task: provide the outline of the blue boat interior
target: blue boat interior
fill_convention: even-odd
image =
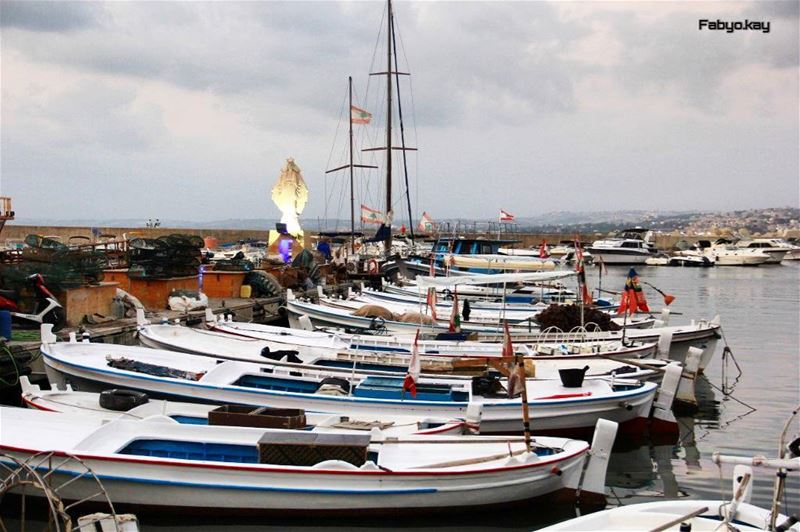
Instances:
[[[119,454],[154,457],[190,460],[227,462],[236,463],[258,463],[259,458],[257,446],[251,445],[226,444],[189,441],[182,441],[151,439],[140,439],[131,442],[118,452]]]
[[[423,401],[465,402],[469,400],[469,392],[462,390],[454,390],[452,386],[443,384],[417,383],[416,388],[416,397],[412,398],[410,394],[403,391],[404,377],[384,377],[368,376],[354,389],[354,396],[366,398],[395,399],[411,399]]]
[[[315,393],[318,387],[318,382],[285,378],[266,375],[249,374],[245,374],[231,384],[238,386],[268,390],[298,393]]]
[[[404,366],[384,365],[385,364],[357,362],[354,369],[368,371],[380,371],[400,373],[404,373],[408,371],[408,367]],[[323,359],[316,362],[315,365],[327,367],[331,367],[351,369],[353,368],[353,364],[347,361],[341,360],[335,360]]]

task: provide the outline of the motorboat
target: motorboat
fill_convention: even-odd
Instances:
[[[601,261],[606,265],[623,264],[627,265],[636,264],[644,264],[657,253],[655,246],[651,241],[653,235],[652,231],[637,227],[622,231],[612,238],[594,241],[587,249],[596,261]]]
[[[791,260],[796,260],[800,259],[800,246],[795,246],[781,239],[775,238],[753,238],[755,239],[740,240],[735,244],[737,248],[750,249],[755,249],[770,256],[764,264],[779,264],[782,260],[787,259],[791,255]]]

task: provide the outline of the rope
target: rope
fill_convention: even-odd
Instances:
[[[720,333],[724,346],[722,354],[722,381],[720,390],[726,397],[731,396],[743,373],[742,369],[736,360],[724,334],[724,330],[720,327]],[[729,360],[732,360],[739,374],[733,379],[733,383],[729,385],[728,382],[728,370]]]
[[[4,379],[0,377],[0,383],[8,387],[16,386],[19,382],[20,377],[21,373],[18,365],[16,359],[9,349],[5,343],[2,344],[2,349],[7,355],[10,358],[16,374],[16,380],[12,383],[8,382]]]

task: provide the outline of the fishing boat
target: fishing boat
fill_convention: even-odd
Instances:
[[[511,399],[502,391],[504,380],[497,378],[484,382],[420,377],[414,398],[405,391],[403,376],[363,376],[355,373],[348,379],[324,369],[302,370],[236,361],[226,361],[209,357],[130,346],[76,342],[60,342],[43,326],[41,350],[46,371],[51,382],[64,386],[67,381],[81,391],[101,391],[108,388],[125,388],[144,392],[155,398],[164,397],[182,401],[295,408],[347,415],[401,415],[464,418],[471,404],[478,404],[482,410],[480,429],[482,433],[519,432],[520,398]],[[681,368],[668,365],[657,401],[653,404],[659,386],[652,383],[614,379],[587,379],[578,387],[565,387],[559,380],[525,381],[530,410],[537,432],[578,434],[592,428],[599,417],[622,423],[623,430],[639,435],[653,411],[655,430],[671,432],[677,428],[669,408],[680,380]]]
[[[119,419],[164,421],[164,416],[179,423],[201,425],[214,424],[216,416],[220,421],[237,426],[251,426],[256,423],[300,428],[317,432],[332,431],[351,431],[362,432],[377,429],[387,438],[411,434],[444,435],[469,434],[470,419],[475,427],[479,424],[479,418],[454,419],[401,416],[357,417],[264,407],[259,412],[253,407],[237,407],[233,405],[218,405],[160,400],[150,400],[147,395],[126,390],[110,389],[100,393],[74,390],[69,383],[61,390],[57,384],[46,390],[30,382],[27,376],[22,376],[20,380],[22,402],[29,408],[44,411],[83,415],[106,422]]]
[[[563,531],[623,531],[630,530],[721,531],[791,531],[800,532],[800,524],[796,515],[787,516],[780,513],[785,495],[787,472],[800,470],[800,437],[785,446],[784,439],[793,419],[800,411],[797,407],[784,428],[779,446],[781,450],[779,458],[767,458],[763,456],[747,457],[727,455],[716,452],[712,455],[712,461],[720,467],[720,479],[723,464],[734,464],[733,473],[732,497],[727,500],[671,500],[622,506],[582,516],[559,523],[541,530],[550,532]],[[753,468],[769,468],[776,470],[771,509],[766,509],[750,504],[754,483]]]
[[[76,457],[101,479],[114,505],[134,505],[166,511],[208,512],[214,515],[252,513],[291,515],[336,514],[340,515],[391,514],[485,508],[564,494],[574,497],[577,489],[602,494],[605,470],[615,431],[614,423],[600,419],[593,447],[584,441],[536,436],[528,445],[523,438],[409,435],[392,439],[372,434],[181,424],[167,417],[146,421],[119,418],[108,422],[80,414],[57,413],[2,407],[0,417],[4,429],[0,438],[0,461],[24,460],[43,451],[52,451],[56,457]],[[66,499],[79,500],[92,495],[97,486],[66,467],[54,472],[52,482],[61,482],[60,493]],[[585,465],[589,468],[581,481]]]
[[[289,343],[280,343],[221,332],[235,330],[221,325],[221,330],[210,331],[177,325],[158,325],[144,324],[139,327],[139,339],[143,345],[154,348],[213,357],[219,359],[244,361],[300,369],[323,369],[349,377],[355,372],[361,375],[404,375],[409,365],[413,343],[396,344],[398,350],[394,351],[380,348],[371,350],[367,343],[359,343],[359,349],[320,347],[306,347],[293,343],[290,336],[282,339]],[[655,352],[655,344],[623,346],[616,342],[573,345],[561,344],[537,345],[535,350],[525,347],[523,358],[530,363],[532,379],[560,379],[560,371],[584,366],[586,378],[607,378],[615,374],[628,379],[658,380],[668,361],[649,359]],[[446,341],[428,342],[438,347],[433,348],[424,341],[418,341],[418,349],[422,373],[445,377],[469,379],[473,376],[484,374],[492,369],[492,361],[502,358],[501,346],[492,352],[458,352],[449,350]],[[481,346],[488,345],[475,342],[469,342]]]

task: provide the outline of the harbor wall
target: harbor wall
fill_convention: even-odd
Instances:
[[[0,241],[24,239],[28,234],[37,234],[45,236],[58,236],[63,242],[68,243],[71,236],[79,236],[92,238],[93,234],[116,235],[119,239],[124,235],[151,238],[177,233],[198,235],[204,237],[215,237],[221,244],[247,239],[268,240],[270,230],[236,229],[191,228],[98,227],[44,226],[7,224],[0,235]],[[519,241],[514,247],[534,247],[539,245],[544,238],[550,246],[562,240],[570,240],[575,237],[575,233],[502,232],[500,238]],[[670,249],[681,239],[692,242],[702,239],[713,239],[717,237],[705,235],[689,236],[674,234],[656,234],[656,246],[660,249]],[[582,233],[577,236],[584,242],[590,242],[607,236],[606,233]],[[464,233],[464,237],[475,237],[498,238],[498,233],[494,232]],[[308,245],[315,241],[310,237],[316,233],[308,232],[305,241]]]

